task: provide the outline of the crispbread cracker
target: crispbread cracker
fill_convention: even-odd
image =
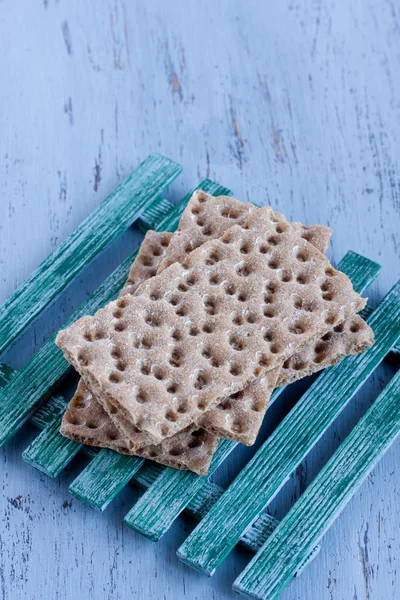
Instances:
[[[62,422],[61,433],[67,437],[81,443],[104,448],[109,448],[123,454],[132,455],[129,440],[117,429],[108,415],[94,398],[82,379],[78,385],[77,391],[68,406]],[[218,437],[200,429],[194,429],[190,433],[186,432],[168,439],[158,446],[151,446],[145,447],[135,454],[178,469],[188,469],[202,475],[206,474],[218,442]]]
[[[250,215],[257,209],[253,204],[241,202],[227,196],[214,197],[198,189],[194,192],[183,213],[180,221],[178,231],[171,240],[165,256],[158,269],[158,274],[175,262],[182,263],[190,252],[212,239],[220,238],[230,227],[236,224],[241,226],[247,223]],[[329,244],[332,229],[321,225],[305,226],[300,223],[296,222],[291,224],[300,235],[311,243],[324,254]]]
[[[307,344],[300,352],[296,353],[285,361],[279,375],[278,379],[277,386],[287,385],[299,379],[333,365],[337,363],[346,356],[352,354],[358,354],[364,351],[374,343],[374,335],[372,330],[368,324],[358,315],[352,315],[342,323],[336,326],[329,332],[320,338],[313,344]]]
[[[327,259],[291,227],[282,216],[268,208],[252,210],[246,228],[234,226],[220,239],[208,242],[190,254],[183,265],[175,264],[142,285],[137,296],[126,296],[110,304],[92,317],[85,317],[58,334],[57,341],[67,358],[88,381],[98,396],[108,398],[132,424],[153,437],[155,443],[185,428],[224,398],[241,390],[264,371],[274,367],[297,351],[309,340],[325,332],[365,305],[345,275],[334,270]]]

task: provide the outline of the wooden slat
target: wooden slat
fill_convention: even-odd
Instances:
[[[148,205],[141,215],[137,222],[138,227],[141,231],[146,232],[150,229],[155,229],[156,227],[175,206],[161,195],[159,195]]]
[[[391,444],[400,433],[400,373],[397,373],[378,398],[296,503],[247,567],[235,581],[233,589],[239,592],[261,600],[275,600],[296,571],[313,546],[318,542],[352,497]]]
[[[152,154],[119,186],[110,194],[88,218],[69,236],[60,245],[5,302],[0,308],[0,355],[23,330],[51,301],[103,248],[122,233],[138,217],[145,206],[150,202],[180,174],[182,168],[176,163],[158,154]]]
[[[21,455],[24,461],[51,477],[57,477],[59,474],[78,452],[81,449],[82,445],[61,435],[59,431],[63,414],[65,409],[63,409],[58,415],[32,442]]]
[[[297,466],[319,439],[400,336],[400,281],[381,302],[368,320],[375,334],[375,344],[361,355],[348,357],[339,364],[323,372],[244,468],[221,499],[182,545],[178,552],[179,557],[190,565],[211,575],[233,548],[245,530],[264,507],[276,494]]]
[[[127,483],[124,469],[116,470],[113,475],[114,479],[113,484],[109,486],[108,492],[110,495],[106,497],[107,490],[103,489],[100,502],[94,495],[100,488],[103,470],[101,459],[103,452],[107,463],[109,461],[107,451],[101,450],[96,458],[96,466],[89,465],[87,469],[90,470],[90,476],[83,473],[71,484],[70,489],[71,494],[78,497],[82,501],[101,510],[103,510],[114,498],[123,486]],[[176,230],[182,213],[193,192],[193,189],[154,229],[162,231],[169,230]],[[208,179],[200,182],[196,189],[202,189],[207,192],[220,195],[230,193],[230,190]],[[121,457],[120,465],[125,458],[127,466],[127,472],[132,461],[130,457]],[[85,491],[84,483],[88,484]],[[122,477],[122,483],[118,478]]]
[[[171,469],[165,471],[156,482],[135,505],[125,518],[125,524],[153,540],[158,540],[168,529],[174,520],[184,508],[188,502],[201,487],[201,478],[192,473],[188,474],[178,472]],[[377,275],[380,269],[379,265],[363,257],[352,252],[348,252],[341,262],[338,268],[347,273],[352,280],[356,290],[362,292],[373,280]],[[235,442],[229,442],[228,451],[226,455],[232,451],[235,446]]]
[[[189,503],[185,510],[189,515],[199,521],[204,517],[216,501],[222,496],[224,489],[216,484],[207,480],[199,491]],[[266,513],[262,513],[250,529],[245,533],[240,542],[245,547],[255,553],[263,544],[279,523],[276,519]],[[40,429],[54,428],[59,426],[60,411],[65,410],[66,400],[60,396],[53,396],[46,404],[35,412],[31,419],[32,423]],[[150,487],[163,470],[162,466],[150,461],[145,461],[144,465],[134,473],[131,482],[145,489]],[[15,371],[6,365],[0,363],[0,387],[6,384]],[[34,466],[51,476],[55,476],[53,472],[48,473],[49,464],[44,460],[45,468],[40,468],[42,461],[34,460]],[[96,449],[82,445],[81,450],[92,459],[97,454]],[[54,471],[54,465],[50,462],[50,468]],[[61,447],[61,453],[65,453],[65,448]],[[39,449],[42,453],[42,443]],[[314,552],[318,552],[318,546]]]
[[[69,488],[70,493],[75,497],[99,511],[103,511],[118,493],[127,485],[134,475],[144,463],[144,459],[137,457],[128,457],[107,449],[103,449],[97,455],[74,481]]]

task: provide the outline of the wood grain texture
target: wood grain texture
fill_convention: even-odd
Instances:
[[[265,505],[273,499],[288,478],[371,373],[380,363],[400,336],[400,281],[392,289],[373,312],[368,321],[375,334],[375,344],[362,354],[345,358],[340,364],[324,370],[270,437],[240,473],[223,496],[179,549],[178,556],[186,563],[211,576],[236,544],[242,534]]]
[[[388,448],[400,434],[400,371],[386,387],[381,394],[312,483],[284,520],[233,584],[235,590],[261,600],[275,600],[312,548],[321,538],[331,524],[364,481],[369,473]]]
[[[202,484],[202,478],[193,474],[179,473],[172,469],[167,469],[156,481],[153,485],[135,505],[124,519],[125,524],[154,541],[159,540],[166,532],[194,494],[199,490]],[[367,288],[376,277],[380,269],[379,265],[350,251],[338,265],[339,269],[346,273],[353,283],[354,289],[361,293]],[[228,445],[224,439],[221,443],[217,453],[222,452],[221,456],[215,456],[210,467],[210,474],[217,469],[238,444],[230,442]],[[209,526],[211,530],[218,527],[218,523],[209,522]],[[276,390],[273,399],[277,397],[280,390]],[[208,549],[208,544],[204,547]]]
[[[0,354],[4,351],[24,329],[67,285],[102,249],[132,224],[138,217],[146,204],[150,202],[177,177],[181,170],[179,165],[158,154],[152,154],[122,183],[102,202],[96,210],[59,245],[17,290],[11,294],[0,308]]]
[[[382,273],[369,294],[374,307],[399,278],[399,150],[400,92],[398,38],[400,24],[399,7],[393,0],[278,2],[185,2],[103,0],[91,5],[73,0],[44,0],[36,2],[3,0],[0,11],[2,106],[0,117],[0,302],[4,301],[36,268],[150,152],[158,151],[182,163],[184,171],[168,196],[174,202],[205,175],[231,186],[239,200],[256,199],[283,212],[291,219],[329,224],[334,232],[330,257],[336,263],[350,248],[383,264]],[[85,596],[103,600],[118,598],[184,600],[232,599],[231,583],[249,561],[249,555],[237,550],[210,581],[182,564],[174,555],[192,525],[187,519],[178,519],[167,536],[156,545],[120,525],[123,517],[135,501],[135,492],[127,487],[102,516],[68,496],[68,484],[81,472],[83,459],[77,458],[56,482],[38,474],[21,460],[21,453],[33,436],[28,425],[0,452],[3,469],[0,586],[3,597],[21,600],[48,597],[63,600]],[[398,528],[399,444],[397,440],[323,539],[319,557],[281,593],[282,600],[367,600],[395,600],[400,585]],[[139,235],[134,227],[53,304],[4,357],[19,369],[135,245]],[[312,452],[301,464],[269,509],[275,517],[282,518],[360,415],[378,394],[397,365],[392,359],[381,365]],[[261,435],[263,441],[305,388],[294,386],[273,405]],[[214,476],[219,484],[227,486],[254,451],[237,448]]]

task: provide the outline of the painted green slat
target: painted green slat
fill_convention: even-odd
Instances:
[[[97,455],[74,481],[69,488],[70,493],[75,497],[99,511],[103,511],[117,494],[125,487],[139,469],[144,464],[144,459],[137,457],[128,457],[106,449],[102,449]]]
[[[201,520],[211,507],[221,496],[224,492],[223,488],[207,480],[202,488],[187,506],[186,512],[197,520]],[[241,543],[250,550],[255,553],[263,544],[279,522],[270,515],[262,514],[243,537]],[[32,423],[41,429],[59,426],[60,411],[64,410],[67,403],[61,396],[52,396],[43,408],[38,409],[31,419]],[[163,470],[162,466],[147,460],[144,465],[132,476],[136,484],[145,489],[151,486]],[[8,381],[15,371],[6,365],[0,363],[0,388]],[[83,446],[82,451],[92,457],[94,449]],[[36,459],[33,466],[38,467]],[[61,452],[65,452],[64,447]]]
[[[276,494],[297,466],[319,439],[400,336],[400,281],[381,302],[368,320],[375,334],[375,344],[361,355],[348,357],[339,364],[323,372],[244,468],[219,501],[178,550],[178,556],[193,567],[211,575],[237,543],[245,529]]]
[[[179,175],[181,168],[178,164],[158,154],[152,154],[119,186],[114,190],[84,222],[67,238],[59,246],[6,301],[0,308],[0,354],[76,275],[108,244],[125,230],[137,218],[144,207]]]
[[[400,372],[398,372],[311,484],[289,512],[262,548],[236,580],[233,587],[237,591],[262,600],[275,600],[292,576],[301,562],[316,542],[318,542],[352,497],[391,444],[400,433]]]
[[[65,462],[69,463],[73,456],[75,456],[80,449],[82,445],[64,437],[59,432],[63,412],[55,420],[45,428],[25,450],[22,454],[24,461],[40,470],[50,477],[56,477],[66,465]]]
[[[158,541],[171,525],[173,521],[182,511],[193,497],[201,488],[207,480],[207,477],[201,477],[190,471],[181,471],[171,468],[166,468],[151,487],[135,504],[125,517],[124,524],[154,541]],[[221,440],[212,460],[209,470],[209,477],[216,470],[235,447],[237,443],[226,440]],[[142,529],[142,523],[146,526]]]
[[[145,233],[150,229],[154,229],[165,217],[174,207],[172,203],[166,199],[161,195],[160,195],[152,201],[152,203],[148,205],[137,222],[139,229]]]
[[[165,533],[193,495],[197,493],[202,484],[202,478],[192,473],[183,473],[170,469],[165,471],[151,488],[138,501],[125,518],[126,525],[155,541],[159,539]],[[361,292],[374,280],[380,269],[379,265],[353,252],[348,252],[341,262],[338,267],[352,279],[355,289]],[[232,451],[236,444],[228,441],[229,446],[224,446],[225,457]],[[221,463],[217,462],[210,470],[210,474]],[[281,391],[275,390],[274,397]]]
[[[52,428],[48,427],[47,430],[40,435],[40,439],[37,443],[33,442],[34,445],[32,449],[27,449],[24,458],[33,466],[50,475],[52,472],[54,477],[58,475],[65,466],[72,460],[76,453],[76,447],[60,434],[58,435]],[[192,193],[192,191],[181,201],[183,202],[176,207],[169,203],[158,204],[157,215],[162,219],[157,227],[160,231],[170,228],[176,229],[179,221],[182,210],[181,204],[185,207]],[[198,188],[207,190],[220,194],[229,192],[229,189],[207,179],[200,182]],[[170,214],[164,214],[168,207],[170,210]],[[43,451],[40,450],[39,444],[43,444]],[[149,218],[155,218],[155,214],[150,214]],[[39,411],[45,408],[46,402]],[[115,489],[119,489],[116,484]],[[146,214],[149,215],[149,209]],[[88,503],[92,502],[91,498]],[[151,226],[155,226],[154,222]],[[58,418],[57,414],[54,418]]]

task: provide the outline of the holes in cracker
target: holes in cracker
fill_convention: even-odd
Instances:
[[[128,305],[129,304],[127,299],[125,298],[127,297],[122,297],[116,301],[116,305],[120,308],[126,308]]]
[[[161,326],[162,322],[161,317],[159,314],[155,313],[148,313],[145,315],[145,319],[144,319],[146,324],[152,327],[157,327]]]
[[[86,408],[87,404],[86,399],[83,395],[79,394],[76,394],[74,399],[73,402],[73,406],[77,409],[82,409]]]
[[[209,225],[206,225],[203,229],[202,231],[203,235],[207,236],[211,236],[213,232],[213,228]]]
[[[221,260],[221,256],[219,252],[215,250],[213,250],[205,261],[205,264],[211,266],[217,263]]]
[[[290,282],[292,279],[292,274],[290,270],[284,269],[281,272],[281,281],[285,283],[288,282]]]
[[[171,333],[171,336],[174,341],[180,341],[184,338],[184,334],[183,333],[180,329],[176,328],[174,328]]]
[[[274,258],[268,262],[268,267],[273,270],[275,270],[279,268],[279,263],[278,259]]]
[[[236,292],[236,286],[233,284],[227,284],[225,287],[225,293],[228,295],[233,296]]]
[[[299,284],[304,285],[308,284],[310,280],[310,276],[305,272],[301,272],[303,273],[298,274],[296,280]]]
[[[229,339],[229,343],[232,348],[236,351],[243,351],[246,347],[246,345],[243,339],[236,334],[230,334]]]
[[[187,446],[188,448],[193,449],[200,447],[203,443],[198,437],[193,437],[192,435],[192,439],[189,442]]]
[[[250,263],[246,263],[243,261],[234,267],[237,273],[240,277],[247,277],[252,273],[253,269]]]
[[[161,434],[165,437],[167,437],[170,431],[170,429],[169,425],[165,424],[164,423],[161,427]]]
[[[84,352],[80,352],[78,355],[77,359],[80,365],[85,366],[87,366],[89,363],[89,359],[88,354]]]
[[[124,372],[126,369],[126,363],[124,361],[120,360],[116,362],[116,369],[121,372]]]
[[[208,385],[210,381],[210,377],[209,376],[204,370],[201,370],[197,373],[194,384],[195,389],[199,390],[203,390]]]
[[[271,363],[271,361],[270,357],[266,354],[262,353],[259,357],[258,359],[258,363],[260,367],[265,368],[269,367]]]
[[[237,419],[232,423],[231,430],[235,433],[244,433],[247,429],[247,427],[245,423],[239,419]]]
[[[342,323],[334,327],[334,332],[337,333],[342,333],[344,330],[344,323]],[[355,330],[358,331],[358,329]]]
[[[222,281],[221,276],[216,273],[210,276],[209,281],[210,285],[214,285],[213,286],[217,285]]]
[[[296,257],[296,259],[300,262],[307,262],[309,259],[309,254],[307,250],[305,249],[301,249],[297,252]]]
[[[162,450],[157,449],[154,447],[153,446],[149,452],[149,456],[150,458],[154,458],[158,457],[161,451]],[[140,453],[140,450],[139,451]]]
[[[253,372],[255,377],[258,378],[261,374],[263,370],[262,368],[258,366],[259,367],[254,368]]]
[[[351,333],[355,333],[359,332],[360,328],[360,324],[355,322],[353,323],[352,323],[350,327],[350,331]]]
[[[215,315],[218,313],[218,309],[217,300],[211,296],[206,296],[204,299],[203,303],[204,307],[206,313],[210,315]]]
[[[259,413],[263,411],[264,407],[262,402],[260,401],[255,400],[251,405],[251,407],[250,407],[253,412],[255,412]]]
[[[98,423],[94,421],[87,421],[85,425],[88,429],[94,430],[98,428]]]
[[[229,244],[233,242],[233,238],[231,234],[229,233],[225,233],[220,239],[222,243],[227,244]]]
[[[277,291],[278,287],[279,286],[275,283],[271,281],[267,281],[265,286],[265,290],[271,294],[273,294]]]
[[[191,210],[191,213],[195,215],[198,215],[200,212],[200,208],[197,206],[193,206]]]
[[[274,318],[276,313],[275,312],[274,308],[270,307],[271,306],[266,306],[263,311],[264,316],[267,318]]]
[[[168,247],[169,243],[170,240],[166,237],[163,237],[161,240],[161,246],[165,248]]]
[[[177,308],[175,312],[177,316],[182,317],[183,317],[187,316],[188,312],[188,308],[184,306],[181,306]]]
[[[294,323],[288,327],[288,331],[293,334],[296,335],[302,335],[306,330],[305,324],[298,320],[293,322]]]
[[[112,371],[109,376],[109,381],[114,384],[117,384],[121,382],[122,381],[122,377],[120,373],[115,371]]]
[[[178,406],[177,411],[178,413],[183,414],[187,413],[189,409],[189,408],[188,404],[186,400],[182,400]]]
[[[106,430],[105,434],[107,438],[111,441],[116,441],[118,438],[118,434],[115,428],[110,428]]]
[[[277,233],[280,234],[284,233],[288,228],[288,225],[285,223],[281,222],[277,224],[275,228]]]
[[[203,401],[205,400],[201,400],[197,403],[197,407],[200,411],[204,412],[207,408],[207,404]]]
[[[119,309],[115,309],[112,314],[114,318],[119,319],[122,317],[123,313],[123,311],[122,310],[118,308]]]
[[[332,336],[332,332],[328,332],[328,333],[324,335],[321,339],[326,342],[327,341],[331,340]]]
[[[199,328],[196,326],[191,325],[189,329],[189,335],[193,337],[197,336],[200,332]]]
[[[222,364],[217,358],[213,357],[211,359],[211,366],[215,368],[219,368]]]
[[[188,287],[185,283],[181,283],[179,284],[177,289],[181,292],[187,292],[189,288]]]
[[[148,399],[145,391],[141,389],[139,389],[136,396],[136,400],[139,404],[143,404],[147,402]]]
[[[268,237],[267,242],[272,246],[276,246],[280,244],[280,241],[279,236],[275,235],[271,235],[273,236]]]
[[[175,382],[171,382],[167,387],[166,389],[168,393],[172,394],[176,394],[176,393],[178,389],[178,384]]]
[[[210,334],[211,333],[215,330],[215,328],[214,324],[210,323],[205,323],[202,328],[203,332]]]
[[[177,306],[179,302],[179,296],[175,295],[172,295],[168,300],[169,303],[173,306]]]
[[[279,354],[281,353],[283,349],[281,344],[275,343],[273,343],[270,347],[270,352],[273,354]]]
[[[151,348],[152,346],[152,342],[150,338],[146,336],[144,336],[134,341],[134,347],[137,349],[142,349],[147,350]]]
[[[223,411],[230,410],[232,409],[232,405],[229,399],[227,399],[220,403],[216,408]]]
[[[78,416],[73,414],[67,413],[66,416],[68,422],[72,425],[78,426],[84,424],[84,421],[79,418],[78,417]]]
[[[251,246],[248,242],[244,242],[241,246],[240,249],[240,253],[246,255],[250,253],[251,251]]]
[[[234,313],[232,317],[232,323],[235,325],[239,326],[243,325],[244,321],[244,320],[242,315],[238,313]]]
[[[325,323],[332,326],[336,324],[339,319],[339,315],[335,313],[328,313],[328,314],[325,319]]]
[[[237,299],[240,302],[246,302],[248,298],[247,294],[243,291],[242,291],[238,294]]]
[[[240,375],[243,371],[243,370],[242,366],[238,363],[232,362],[231,364],[230,362],[229,370],[230,374],[235,377]]]
[[[304,361],[298,360],[294,360],[292,367],[295,371],[301,371],[306,368],[306,364]]]
[[[259,248],[259,252],[262,254],[268,254],[270,248],[269,247],[267,244],[261,244]]]
[[[246,322],[250,323],[248,324],[253,324],[257,322],[259,320],[259,316],[257,313],[251,312],[250,313],[246,313],[245,318]]]
[[[152,373],[155,378],[156,379],[160,381],[164,380],[166,376],[166,370],[161,367],[157,366],[153,369]]]
[[[144,267],[152,267],[153,265],[153,259],[151,256],[147,255],[144,255],[140,257],[140,261]]]
[[[170,449],[169,452],[170,455],[175,457],[179,456],[183,454],[184,450],[182,447],[177,446]]]
[[[142,363],[140,367],[140,370],[141,374],[148,376],[151,374],[151,369],[150,365],[146,364],[147,363]]]
[[[169,363],[172,367],[177,368],[179,368],[183,363],[183,352],[177,348],[175,348],[172,352],[170,357],[169,359]]]
[[[196,218],[196,222],[199,227],[203,227],[205,225],[205,221],[204,217],[201,216]]]
[[[201,353],[204,358],[209,359],[211,358],[211,349],[208,347],[204,347]]]
[[[272,330],[266,329],[263,333],[263,339],[268,342],[272,342],[275,340],[276,336],[276,335]]]
[[[84,333],[83,337],[86,341],[93,342],[93,341],[102,339],[106,336],[102,330],[97,330],[93,332],[88,330]]]
[[[191,253],[193,249],[191,244],[189,241],[184,247],[184,252],[187,254]]]
[[[117,332],[123,332],[126,328],[126,324],[124,322],[120,321],[114,325],[114,330]]]
[[[186,284],[190,287],[196,284],[197,283],[197,279],[195,275],[195,274],[191,273],[186,279]]]
[[[162,255],[163,253],[162,249],[157,246],[153,246],[151,249],[153,256],[158,257]]]
[[[154,290],[149,296],[152,301],[157,301],[161,299],[162,295],[160,291]]]
[[[221,212],[221,216],[226,218],[233,219],[238,219],[240,215],[240,212],[236,209],[232,207],[224,207]]]
[[[165,417],[166,419],[171,422],[176,422],[177,420],[177,414],[172,410],[170,409],[166,412]]]

